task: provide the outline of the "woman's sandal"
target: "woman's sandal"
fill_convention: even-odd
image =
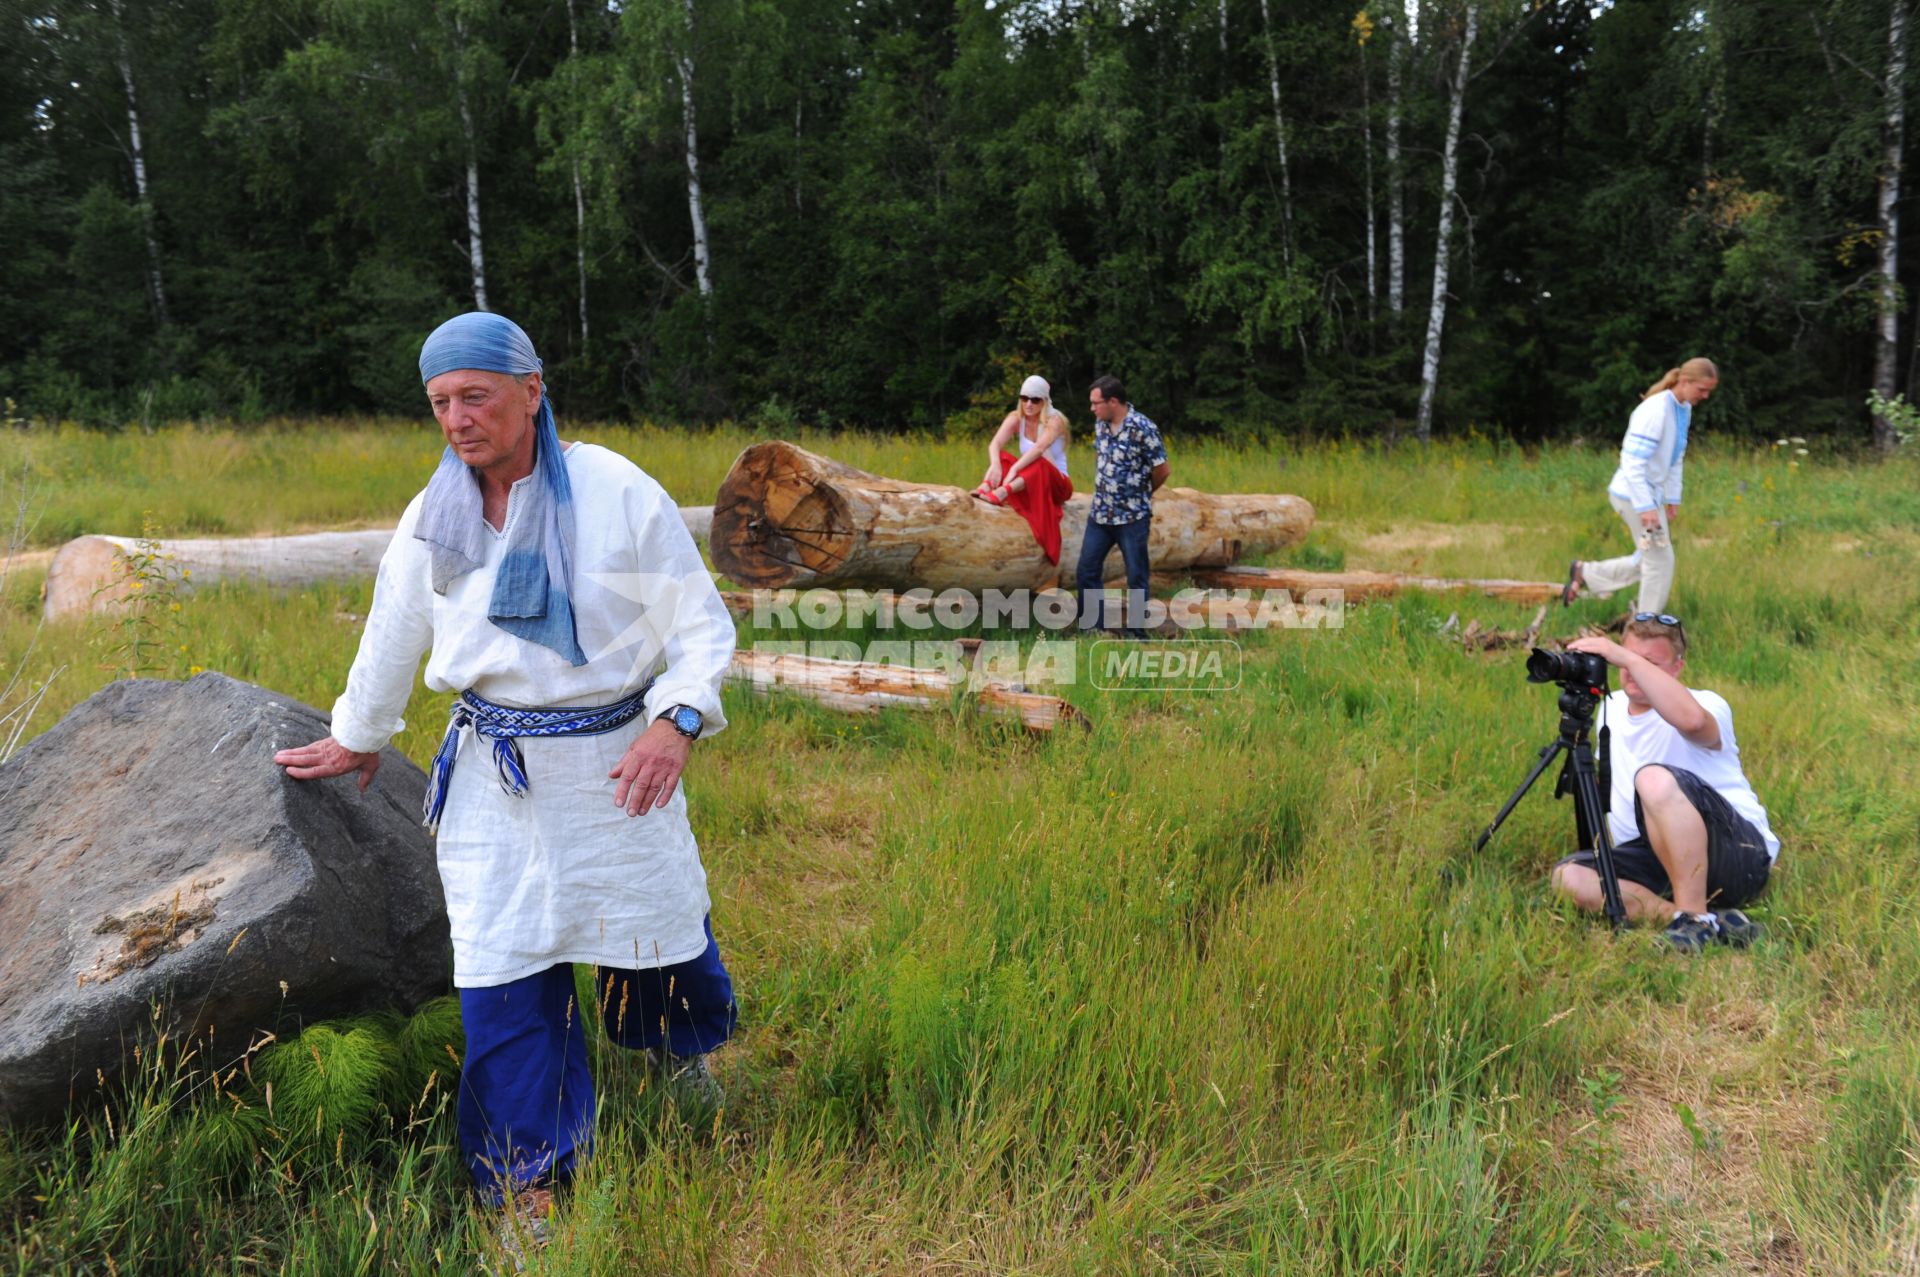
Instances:
[[[1563,607],[1569,607],[1584,583],[1580,571],[1580,561],[1576,559],[1570,562],[1566,581],[1560,592],[1560,601]]]
[[[970,495],[993,504],[1001,504],[992,494],[993,490],[987,483],[983,482]]]

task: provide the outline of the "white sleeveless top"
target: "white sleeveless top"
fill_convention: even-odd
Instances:
[[[1045,457],[1063,476],[1068,474],[1065,436],[1055,439],[1046,451]],[[1019,443],[1022,457],[1033,450],[1038,446],[1037,441],[1026,436],[1024,432],[1024,417],[1016,427],[1016,437]]]

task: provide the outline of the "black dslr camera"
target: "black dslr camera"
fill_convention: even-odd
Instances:
[[[1570,691],[1576,690],[1604,695],[1608,682],[1608,663],[1599,655],[1569,651],[1555,651],[1534,647],[1526,661],[1527,680],[1536,683],[1557,683]]]

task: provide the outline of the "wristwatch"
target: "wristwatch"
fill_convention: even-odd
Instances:
[[[699,711],[686,705],[677,705],[657,716],[656,721],[667,720],[676,731],[690,740],[697,740],[703,727],[703,717]]]

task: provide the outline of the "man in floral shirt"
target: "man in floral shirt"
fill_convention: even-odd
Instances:
[[[1158,427],[1130,404],[1118,379],[1103,375],[1090,384],[1089,403],[1095,420],[1096,480],[1091,512],[1085,529],[1077,571],[1082,628],[1112,628],[1105,616],[1105,600],[1101,597],[1105,562],[1116,543],[1122,551],[1128,585],[1124,632],[1130,637],[1145,638],[1139,622],[1144,614],[1150,571],[1148,546],[1153,494],[1167,479],[1170,469]]]

